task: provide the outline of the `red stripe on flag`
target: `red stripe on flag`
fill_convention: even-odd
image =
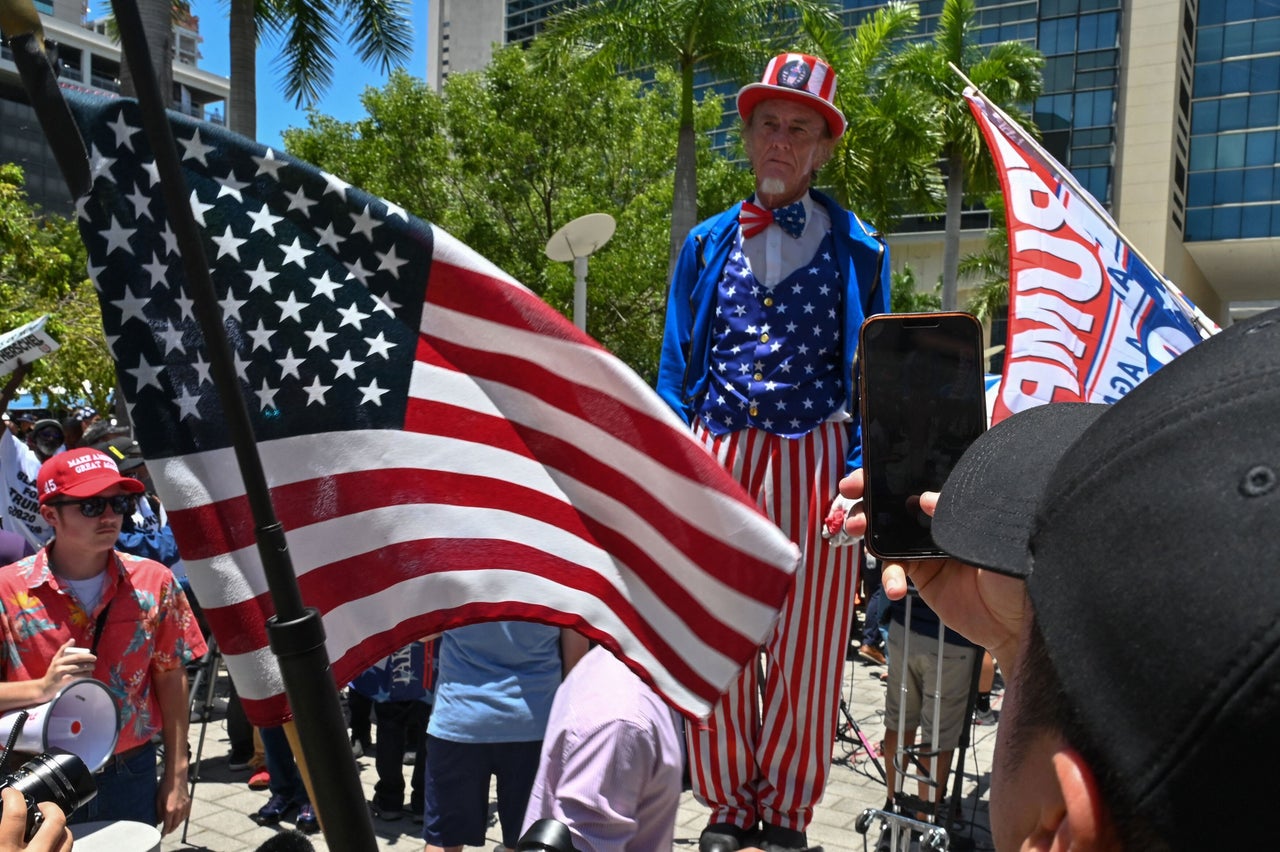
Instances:
[[[579,383],[551,371],[538,361],[536,352],[507,352],[500,355],[476,349],[469,352],[431,336],[428,328],[429,348],[419,347],[420,357],[434,348],[445,354],[433,360],[424,360],[484,378],[533,389],[547,404],[613,430],[623,423],[632,424],[627,436],[645,440],[634,446],[660,463],[677,470],[691,464],[703,481],[709,476],[718,482],[725,478],[721,466],[693,441],[671,439],[675,431],[670,420],[628,405],[617,397],[599,389],[588,376]],[[546,305],[528,292],[465,268],[453,267],[446,285],[428,288],[427,311],[434,305],[490,321],[534,332],[546,338],[564,340],[604,352],[603,348],[569,324],[545,329]],[[732,495],[745,505],[754,505],[744,491]],[[620,372],[631,372],[619,361],[612,365]],[[598,381],[598,365],[591,365],[593,380]],[[654,406],[663,405],[654,397]]]
[[[727,566],[716,573],[720,582],[738,593],[766,604],[777,600],[791,581],[791,577],[753,554],[745,553],[730,542],[711,536],[672,511],[658,495],[645,493],[624,473],[580,449],[570,441],[518,425],[512,421],[483,415],[470,410],[445,404],[412,401],[409,415],[418,430],[426,431],[431,427],[443,427],[472,436],[479,443],[535,458],[552,469],[569,472],[573,478],[602,493],[616,495],[625,494],[630,510],[662,533],[668,542],[695,563]],[[618,537],[618,533],[582,515],[583,528],[609,552],[625,553],[630,546]],[[514,499],[504,501],[504,506],[525,514],[536,515]],[[676,584],[669,590],[673,593],[686,593],[682,586]],[[493,487],[509,491],[506,483],[494,483]]]
[[[672,601],[688,600],[688,590],[642,552],[622,532],[598,522],[557,497],[516,483],[472,475],[414,468],[385,468],[333,474],[271,488],[279,522],[290,532],[331,519],[388,506],[426,504],[503,509],[547,522],[595,544],[631,567],[658,594]],[[499,448],[537,459],[552,468],[572,472],[573,477],[604,494],[627,494],[632,512],[663,533],[669,544],[695,563],[728,566],[716,574],[722,584],[744,596],[769,605],[791,583],[791,577],[763,560],[701,530],[670,510],[658,496],[641,492],[633,480],[565,440],[524,428],[508,420],[441,403],[411,402],[411,418],[421,432],[452,437],[453,431],[468,435],[476,448]],[[169,517],[186,559],[207,559],[254,545],[254,523],[247,499],[242,496],[190,509],[176,510]],[[700,604],[681,614],[693,625],[710,616]],[[466,453],[468,442],[458,441],[459,453]]]
[[[527,545],[507,541],[443,538],[394,544],[314,569],[298,579],[304,603],[326,613],[349,601],[369,597],[411,577],[441,575],[441,579],[466,586],[469,573],[498,568],[530,574],[598,599],[620,624],[637,637],[671,675],[707,701],[719,693],[657,632],[634,604],[598,573]],[[217,635],[228,637],[221,645],[225,654],[250,654],[267,645],[264,614],[273,612],[268,593],[231,606],[205,608],[206,618]],[[419,637],[467,623],[460,619],[458,606],[445,610],[431,610],[378,635],[399,637],[391,644],[398,648]],[[336,677],[344,683],[387,654],[388,644],[371,637],[362,642],[370,648],[366,657],[350,652],[332,663]],[[602,639],[608,634],[573,614],[542,608],[544,615],[537,620],[563,627],[571,627],[594,639]],[[522,619],[530,605],[516,599],[482,603],[487,620]],[[752,646],[727,629],[713,637],[735,647],[720,649],[727,655],[749,653]],[[665,604],[676,609],[679,603],[664,599]],[[415,566],[408,574],[405,566]]]

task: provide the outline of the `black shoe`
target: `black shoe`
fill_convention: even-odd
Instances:
[[[282,795],[272,794],[265,805],[256,812],[250,815],[250,819],[259,825],[268,826],[277,825],[280,821],[293,813],[298,807],[298,803],[289,800]]]
[[[707,826],[702,832],[699,839],[699,852],[735,852],[744,848],[746,839],[750,831],[739,827],[731,823],[714,823]]]
[[[314,812],[313,806],[309,802],[301,805],[295,824],[298,831],[308,835],[320,832],[320,824]]]
[[[403,809],[400,805],[392,806],[380,804],[376,796],[370,804],[374,816],[383,821],[396,821],[402,818],[403,814]]]
[[[807,840],[805,832],[765,823],[763,826],[760,847],[765,852],[804,852],[808,847]]]
[[[975,710],[973,716],[973,720],[976,725],[983,726],[991,726],[998,723],[999,716],[999,712],[988,707],[985,711],[979,710]]]

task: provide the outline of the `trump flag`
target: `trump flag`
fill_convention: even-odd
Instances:
[[[1010,251],[1009,333],[1003,379],[994,407],[993,423],[1023,409],[1050,402],[1114,402],[1164,364],[1218,329],[1216,325],[1134,251],[1108,215],[1049,153],[971,85],[963,92],[994,158],[1004,194]]]
[[[335,680],[340,684],[419,637],[479,620],[519,619],[572,628],[611,647],[679,710],[700,716],[772,630],[799,554],[639,377],[520,284],[438,228],[307,164],[211,125],[170,113],[186,181],[277,516],[284,526],[303,601],[322,613]],[[157,492],[167,508],[190,580],[253,722],[275,724],[288,715],[281,676],[267,642],[265,620],[274,612],[254,539],[253,522],[159,189],[156,170],[134,101],[73,97],[70,103],[90,153],[93,187],[78,203],[79,221],[122,389]]]

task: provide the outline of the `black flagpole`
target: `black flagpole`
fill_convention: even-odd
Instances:
[[[112,0],[123,51],[135,82],[143,125],[157,165],[162,193],[181,254],[194,313],[202,332],[213,382],[220,400],[254,520],[257,544],[276,614],[266,622],[271,647],[278,659],[286,691],[297,727],[326,841],[331,849],[376,852],[377,845],[353,753],[347,745],[346,727],[326,650],[323,622],[317,609],[303,605],[282,525],[277,520],[221,318],[202,241],[192,213],[172,131],[164,111],[168,101],[159,90],[135,0]],[[58,149],[60,136],[69,129],[79,139],[42,48],[39,20],[30,0],[0,0],[6,31],[16,23],[31,43],[25,52],[23,78],[43,128],[59,127],[59,136],[49,135],[72,194],[77,197],[89,188],[89,171],[82,140],[79,144],[81,163]],[[41,88],[33,88],[30,81],[46,80]]]

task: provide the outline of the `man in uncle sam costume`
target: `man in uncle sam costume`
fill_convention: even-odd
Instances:
[[[836,75],[824,61],[804,54],[783,54],[771,60],[761,82],[743,87],[737,97],[745,150],[755,175],[756,191],[750,199],[696,226],[686,240],[671,282],[657,390],[804,553],[795,584],[764,652],[764,668],[749,664],[704,723],[690,727],[690,758],[694,793],[712,809],[699,843],[701,852],[728,852],[756,843],[770,852],[805,848],[805,830],[825,786],[837,712],[839,680],[853,604],[857,550],[823,538],[824,520],[834,503],[841,474],[862,464],[852,370],[858,331],[865,316],[889,310],[888,247],[873,229],[811,186],[815,172],[829,159],[847,124],[835,105]]]

